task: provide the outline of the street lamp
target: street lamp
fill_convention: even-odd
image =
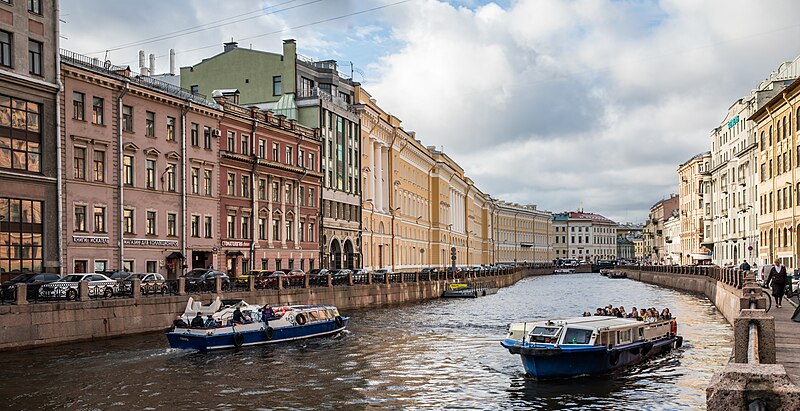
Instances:
[[[374,204],[372,199],[367,199],[362,201],[362,207],[364,203],[370,205],[370,213],[369,228],[370,234],[369,239],[370,237],[369,246],[369,267],[374,268],[373,262],[374,232]]]

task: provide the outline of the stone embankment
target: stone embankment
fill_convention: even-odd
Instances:
[[[376,283],[354,284],[352,279],[346,284],[333,286],[329,277],[327,286],[309,287],[307,280],[302,287],[265,290],[253,289],[252,284],[249,291],[218,292],[201,294],[188,294],[183,292],[182,280],[179,295],[143,296],[136,291],[130,298],[91,299],[84,297],[79,301],[58,301],[43,303],[25,303],[22,292],[17,304],[0,305],[0,350],[32,348],[38,346],[159,331],[168,328],[176,315],[184,312],[189,295],[207,305],[219,295],[222,299],[235,300],[244,300],[250,303],[278,305],[301,304],[334,304],[341,310],[374,307],[420,301],[440,297],[450,281],[444,273],[423,281],[419,274],[399,275],[399,282]],[[519,268],[478,277],[476,281],[499,288],[512,285],[524,277],[552,273],[552,267],[540,266],[535,268]],[[86,295],[86,285],[82,284],[82,295]]]
[[[776,333],[775,320],[766,310],[769,297],[763,294],[761,287],[755,284],[752,274],[740,270],[709,267],[678,267],[649,266],[645,267],[627,267],[623,269],[629,278],[640,281],[702,294],[709,298],[734,328],[734,347],[730,362],[720,374],[715,375],[707,389],[707,409],[712,411],[733,410],[800,410],[800,387],[794,384],[783,365],[776,362],[779,357],[776,345]]]

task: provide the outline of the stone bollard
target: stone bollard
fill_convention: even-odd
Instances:
[[[248,277],[248,288],[251,293],[255,291],[255,276],[251,275],[249,276]]]
[[[331,287],[333,286],[332,281],[332,276],[329,272],[327,275],[327,287]]]
[[[137,278],[136,278],[132,280],[131,285],[132,296],[135,300],[139,300],[141,298],[142,294],[141,279]]]
[[[373,283],[373,274],[372,272],[368,272],[367,275],[367,283],[368,285],[372,285]]]
[[[773,364],[748,364],[728,363],[721,374],[714,375],[706,391],[707,403],[707,411],[748,410],[750,404],[757,400],[762,400],[766,406],[765,410],[800,410],[800,388],[793,384],[786,372],[783,365]]]
[[[384,284],[389,284],[390,280],[390,274],[388,271],[384,276]]]
[[[16,296],[15,300],[15,304],[20,305],[24,305],[28,303],[27,298],[27,284],[23,283],[18,283],[15,287]]]
[[[220,294],[222,293],[222,278],[220,277],[216,277],[214,278],[215,284],[215,293]]]
[[[419,272],[415,272],[415,283],[419,283],[420,281],[420,274]]]
[[[404,283],[405,273],[403,272],[402,272],[398,273],[398,274],[400,278],[400,283]]]
[[[79,281],[79,300],[82,301],[89,301],[89,289],[88,285],[89,285],[88,281]]]
[[[277,284],[277,289],[279,290],[283,290],[284,288],[284,284],[285,278],[280,276],[276,278]]]
[[[353,281],[353,275],[351,271],[349,274],[348,272],[348,284],[349,286],[353,286],[354,282]]]
[[[309,276],[310,275],[306,274],[304,276],[303,288],[309,288],[310,284],[309,283]]]
[[[178,287],[177,292],[179,296],[181,296],[186,295],[185,284],[185,278],[181,277],[182,278],[178,278]]]
[[[743,309],[734,320],[734,362],[739,363],[748,363],[749,327],[751,322],[756,324],[758,335],[757,345],[759,360],[761,364],[776,364],[776,353],[775,330],[774,318],[761,309]]]

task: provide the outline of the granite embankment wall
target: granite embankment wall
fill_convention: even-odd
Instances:
[[[207,305],[219,295],[224,299],[242,299],[250,303],[278,305],[299,304],[334,304],[345,313],[347,309],[364,308],[420,301],[440,297],[447,286],[447,281],[443,280],[327,287],[292,288],[277,290],[259,290],[251,292],[229,292],[222,294],[190,294],[179,296],[150,296],[135,298],[117,298],[86,301],[41,303],[18,305],[0,305],[0,350],[22,349],[45,345],[160,331],[170,326],[176,314],[183,313],[190,295]],[[552,273],[552,268],[521,269],[509,274],[479,278],[480,282],[485,284],[492,283],[497,287],[507,287],[528,276]]]
[[[731,325],[739,314],[741,290],[722,281],[706,275],[686,274],[671,272],[640,271],[633,269],[624,269],[629,278],[643,282],[704,295],[713,303]]]

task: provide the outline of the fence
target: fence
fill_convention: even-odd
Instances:
[[[649,272],[671,273],[676,274],[706,276],[739,289],[743,288],[745,275],[752,272],[736,269],[729,269],[717,267],[699,266],[644,266],[631,265],[620,267],[623,269],[628,269]]]

